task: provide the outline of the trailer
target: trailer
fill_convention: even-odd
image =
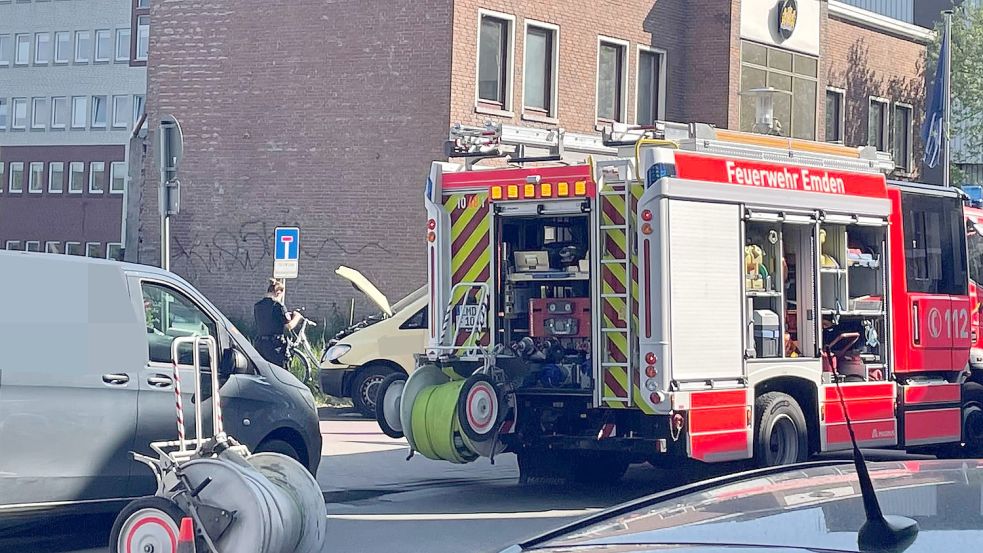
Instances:
[[[760,467],[799,462],[816,453],[850,449],[841,394],[862,446],[955,454],[983,449],[983,380],[968,362],[980,319],[970,297],[964,200],[959,190],[886,180],[891,164],[874,150],[723,130],[702,124],[661,123],[649,128],[605,129],[595,155],[571,163],[563,148],[588,151],[582,138],[572,139],[561,131],[513,130],[505,141],[501,127],[453,127],[446,150],[453,162],[433,162],[425,192],[429,304],[428,345],[409,380],[392,380],[379,394],[377,415],[390,435],[405,435],[413,452],[457,463],[516,452],[522,478],[557,473],[589,481],[616,481],[635,461],[672,466],[691,460],[709,463],[750,459]],[[529,155],[534,148],[550,148],[546,155]]]

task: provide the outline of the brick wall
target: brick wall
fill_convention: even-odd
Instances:
[[[288,284],[288,302],[324,314],[334,302],[347,314],[347,302],[358,293],[333,273],[340,263],[362,269],[393,300],[424,284],[422,195],[430,161],[439,156],[449,120],[450,0],[403,2],[352,0],[333,2],[304,1],[237,4],[215,1],[162,0],[153,2],[148,104],[152,132],[156,114],[171,113],[180,120],[186,142],[182,171],[182,211],[172,222],[172,269],[194,283],[228,315],[251,318],[251,306],[265,290],[264,279],[272,274],[272,232],[277,225],[299,225],[302,230],[301,278]],[[142,262],[158,263],[157,172],[149,159],[140,230]]]

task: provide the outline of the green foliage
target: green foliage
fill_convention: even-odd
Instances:
[[[952,183],[962,183],[957,177],[959,173],[954,163],[983,158],[983,7],[976,5],[967,5],[957,9],[952,19],[952,34],[951,89],[952,93],[951,122],[952,136],[960,135],[963,145],[960,152],[953,152]],[[931,62],[929,69],[933,76],[938,62],[943,25],[941,21],[937,26],[936,37],[929,50]]]

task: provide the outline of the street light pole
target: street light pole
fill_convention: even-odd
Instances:
[[[951,133],[950,129],[951,113],[951,80],[952,38],[951,31],[953,10],[943,11],[945,37],[948,42],[945,58],[941,61],[944,65],[944,100],[942,141],[943,167],[943,184],[945,188],[951,186],[950,175],[951,150],[950,143]]]

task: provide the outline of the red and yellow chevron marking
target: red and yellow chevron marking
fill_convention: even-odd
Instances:
[[[450,214],[451,228],[451,286],[464,282],[482,282],[490,284],[491,272],[491,258],[490,213],[487,193],[448,194],[444,198],[444,209]],[[452,329],[455,336],[454,345],[463,347],[486,346],[490,343],[490,335],[488,329],[472,338],[466,329]],[[477,289],[459,288],[451,299],[452,313],[456,313],[458,306],[466,303],[474,305],[477,300]]]
[[[635,238],[634,219],[629,218],[629,233],[615,229],[602,230],[601,237],[603,247],[601,251],[602,259],[614,261],[623,260],[627,254],[631,261],[631,327],[633,336],[637,336],[639,326],[638,315],[638,261],[634,246]],[[653,411],[642,398],[641,389],[637,380],[629,391],[628,374],[624,367],[603,367],[603,396],[627,398],[630,392],[637,407],[650,415]],[[605,337],[605,342],[602,346],[601,363],[617,363],[634,362],[628,357],[638,348],[628,343],[625,336],[613,332]],[[604,294],[625,294],[629,277],[623,265],[602,263],[601,272],[601,289]],[[627,328],[629,321],[624,321],[624,315],[627,311],[625,299],[620,298],[602,298],[602,328]],[[601,225],[625,225],[625,211],[624,198],[617,195],[604,195],[600,197],[601,213]],[[631,214],[636,211],[638,201],[644,191],[644,185],[634,183],[631,190],[632,203]],[[612,408],[626,408],[628,404],[618,401],[606,401],[605,406]]]

